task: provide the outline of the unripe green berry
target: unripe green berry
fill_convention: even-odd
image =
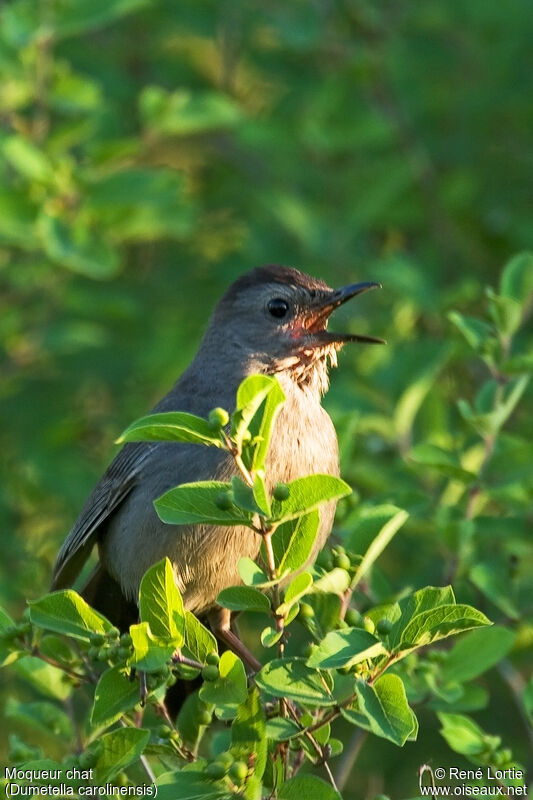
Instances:
[[[288,499],[290,491],[288,486],[282,482],[278,482],[273,490],[273,496],[276,501],[282,502]]]
[[[335,567],[347,570],[349,570],[351,566],[351,562],[349,557],[345,552],[341,552],[336,555],[334,559],[334,563]]]
[[[312,619],[315,615],[314,608],[309,604],[301,601],[300,605],[300,609],[298,614],[299,618],[304,619]]]
[[[125,633],[120,636],[120,645],[123,647],[128,647],[128,648],[132,646],[132,638],[130,634],[129,633]]]
[[[224,765],[216,761],[214,761],[206,765],[205,769],[205,773],[207,777],[213,780],[219,780],[223,778],[227,773],[227,769]]]
[[[217,755],[215,759],[217,763],[221,763],[223,765],[228,769],[232,766],[235,760],[232,754],[228,751],[223,751]]]
[[[210,429],[215,432],[219,431],[223,427],[229,422],[229,416],[228,412],[224,408],[216,407],[210,411],[208,418],[208,424]]]
[[[107,646],[103,646],[99,648],[97,657],[98,661],[102,662],[106,662],[108,659],[108,653],[109,649]]]
[[[345,620],[347,624],[351,627],[363,627],[363,618],[360,612],[353,608],[349,608],[345,615]]]
[[[127,775],[126,772],[122,771],[116,776],[114,780],[114,784],[118,786],[126,786],[129,784],[129,780]]]
[[[118,628],[114,626],[107,633],[108,638],[113,639],[117,638],[120,636],[120,632]]]
[[[97,633],[91,633],[89,638],[91,645],[96,646],[94,647],[99,647],[105,643],[106,639],[105,634]]]
[[[90,751],[86,751],[82,753],[78,757],[79,764],[82,769],[89,769],[93,767],[96,763],[98,759],[96,754]]]
[[[220,674],[217,666],[208,664],[202,670],[201,674],[204,681],[212,682],[217,680]]]
[[[232,507],[233,503],[233,499],[231,494],[227,491],[220,491],[216,496],[215,501],[215,505],[221,510],[228,510]]]
[[[382,618],[377,622],[376,627],[377,632],[382,636],[386,636],[390,634],[393,626],[392,622],[386,618]]]
[[[209,666],[210,665],[218,666],[220,659],[218,653],[212,652],[214,653],[209,653],[206,657],[206,662]]]
[[[363,624],[364,630],[372,634],[376,633],[375,632],[375,624],[371,618],[369,617],[364,617]]]
[[[238,785],[242,784],[245,780],[248,774],[248,768],[245,762],[241,761],[235,761],[229,769],[229,776],[232,780],[232,781]]]
[[[206,726],[210,725],[212,721],[212,716],[210,712],[206,709],[205,709],[198,713],[198,724]]]
[[[131,654],[131,648],[120,646],[117,651],[118,658],[122,660],[126,660]]]
[[[164,739],[168,739],[170,738],[172,733],[172,729],[167,725],[163,724],[161,725],[160,725],[157,731],[157,736],[160,738]]]
[[[99,648],[95,646],[91,646],[87,652],[87,657],[88,655],[89,660],[94,661],[98,660],[99,656]]]

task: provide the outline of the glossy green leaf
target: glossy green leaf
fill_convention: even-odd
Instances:
[[[132,638],[134,653],[131,663],[138,669],[148,672],[155,672],[161,670],[164,665],[168,663],[176,649],[176,645],[173,640],[166,637],[160,638],[153,635],[147,622],[144,622],[130,626],[130,634]]]
[[[180,593],[175,582],[173,569],[167,557],[149,569],[142,578],[139,593],[139,608],[141,621],[148,623],[153,636],[171,641],[174,647],[179,647],[184,641],[184,631],[185,623],[183,603]]]
[[[237,586],[222,590],[217,597],[217,603],[226,608],[236,611],[254,611],[266,613],[270,612],[270,601],[263,593],[251,587],[245,586]]]
[[[247,695],[247,682],[246,675],[242,661],[231,651],[225,651],[220,658],[219,667],[219,677],[216,681],[208,682],[204,681],[199,693],[200,699],[206,703],[211,703],[215,705],[215,713],[222,718],[227,718],[227,711],[233,716],[237,711],[237,706],[246,701]]]
[[[313,578],[309,572],[302,572],[294,578],[285,590],[284,598],[284,602],[280,605],[276,611],[277,614],[286,615],[294,604],[309,591],[313,583]]]
[[[197,618],[192,612],[186,610],[185,615],[184,644],[181,649],[184,655],[203,664],[208,654],[217,652],[218,648],[216,639],[213,635]]]
[[[214,434],[205,419],[188,413],[174,411],[148,415],[137,420],[126,429],[117,440],[118,443],[141,441],[168,441],[194,443],[223,448],[224,446],[219,436]]]
[[[39,627],[67,635],[88,642],[92,633],[105,633],[111,630],[112,626],[108,620],[89,606],[83,598],[74,591],[69,589],[48,594],[39,600],[29,604],[31,622]]]
[[[298,775],[284,783],[278,795],[280,800],[307,800],[342,800],[341,795],[328,783],[322,779],[313,775]]]
[[[94,780],[99,785],[105,785],[106,781],[111,780],[125,768],[139,759],[150,737],[150,731],[132,727],[118,729],[103,735],[98,741],[98,757],[94,769]]]
[[[351,722],[370,731],[376,735],[389,740],[399,746],[403,746],[410,737],[417,724],[413,713],[408,704],[403,683],[397,675],[387,674],[379,678],[372,686],[361,680],[356,680],[355,687],[358,707],[356,711],[351,709],[341,711],[342,715]]]
[[[445,605],[424,611],[414,616],[402,632],[397,649],[404,650],[424,646],[438,640],[461,632],[469,629],[492,624],[485,615],[468,605],[456,604],[458,605]]]
[[[288,498],[283,501],[272,500],[272,519],[276,521],[287,521],[308,513],[316,509],[321,505],[326,502],[348,496],[352,491],[348,484],[339,478],[324,474],[315,474],[293,480],[288,484],[289,492]]]
[[[91,716],[91,723],[93,727],[100,729],[108,727],[119,719],[124,714],[132,709],[140,700],[140,688],[138,680],[133,680],[128,671],[121,666],[114,666],[102,673],[95,690],[94,701]]]
[[[314,668],[331,669],[336,669],[346,666],[352,666],[365,660],[374,658],[385,653],[386,650],[381,640],[361,628],[346,628],[344,629],[330,631],[307,660],[307,666]]]
[[[169,524],[182,525],[204,523],[209,523],[227,526],[241,524],[252,528],[253,522],[253,514],[242,510],[232,504],[229,509],[221,508],[217,504],[217,500],[222,493],[229,491],[231,484],[218,481],[200,481],[195,483],[186,483],[168,491],[155,501],[154,505],[160,519]]]
[[[278,575],[296,571],[307,563],[313,552],[320,523],[319,511],[313,511],[294,520],[290,520],[282,524],[276,529],[272,538],[272,544],[274,552]]]
[[[303,658],[292,658],[288,659],[275,659],[266,664],[257,675],[255,679],[257,686],[269,695],[277,697],[285,697],[294,701],[315,706],[329,706],[334,705],[336,701],[320,673],[316,670],[309,668]]]

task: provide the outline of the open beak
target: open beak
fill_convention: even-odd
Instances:
[[[386,344],[385,340],[376,337],[354,334],[343,334],[327,331],[326,328],[329,317],[334,310],[355,296],[376,288],[382,288],[380,283],[374,282],[364,282],[345,286],[326,294],[322,294],[319,301],[310,308],[305,322],[305,326],[312,340],[314,346],[333,344],[341,344],[349,342],[357,342],[379,344]]]

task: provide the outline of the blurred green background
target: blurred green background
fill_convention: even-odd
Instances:
[[[497,286],[501,265],[517,251],[533,247],[531,204],[533,177],[533,18],[529,1],[329,0],[257,3],[147,0],[12,0],[0,11],[0,395],[2,408],[0,510],[2,541],[0,603],[15,614],[46,589],[57,550],[91,487],[115,451],[113,441],[123,428],[160,398],[192,358],[217,297],[238,274],[264,262],[292,264],[335,285],[354,280],[381,280],[385,288],[340,313],[354,331],[387,337],[388,348],[352,348],[341,357],[326,403],[340,431],[344,472],[362,503],[393,502],[410,510],[413,519],[379,562],[389,592],[446,580],[455,554],[453,507],[465,500],[462,490],[452,486],[441,503],[442,480],[415,470],[407,457],[413,444],[425,441],[460,451],[477,445],[457,410],[456,399],[472,397],[489,374],[446,317],[451,308],[481,317],[485,312],[484,286]],[[486,497],[492,528],[472,551],[476,563],[493,554],[503,566],[499,581],[517,580],[514,608],[458,570],[458,595],[520,629],[515,668],[525,674],[531,662],[531,555],[526,536],[532,497],[529,392],[492,461],[493,494]],[[400,750],[384,742],[367,740],[345,797],[364,798],[386,789],[395,797],[415,795],[417,767],[426,760],[464,763],[447,750],[433,715],[422,713],[424,740]],[[521,759],[527,759],[527,738],[506,679],[496,671],[489,679],[495,704],[477,718],[491,732],[510,736]],[[513,535],[504,537],[497,516],[513,519]],[[519,333],[521,353],[531,346],[531,329]]]

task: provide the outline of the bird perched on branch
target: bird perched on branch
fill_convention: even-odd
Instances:
[[[277,417],[265,468],[269,482],[287,482],[312,473],[339,474],[337,437],[331,421],[320,401],[328,386],[328,366],[337,364],[337,351],[347,342],[382,342],[372,337],[330,332],[327,328],[330,315],[340,304],[380,284],[371,282],[354,284],[334,290],[321,281],[292,268],[272,265],[251,270],[231,285],[216,306],[194,360],[165,397],[154,407],[153,412],[184,411],[206,418],[213,407],[233,408],[237,388],[245,377],[259,373],[277,376],[287,398]],[[94,488],[61,549],[54,568],[52,590],[71,586],[96,544],[100,559],[82,592],[87,600],[122,629],[137,620],[136,600],[141,579],[146,570],[166,556],[170,559],[186,608],[197,614],[206,614],[215,633],[233,647],[228,611],[216,606],[216,597],[223,588],[240,583],[237,567],[240,557],[257,557],[261,539],[246,527],[222,527],[214,525],[167,525],[158,518],[152,502],[178,484],[201,480],[229,480],[235,472],[235,462],[228,452],[186,443],[146,442],[125,445]],[[335,502],[323,505],[315,552],[323,545],[332,527]]]

